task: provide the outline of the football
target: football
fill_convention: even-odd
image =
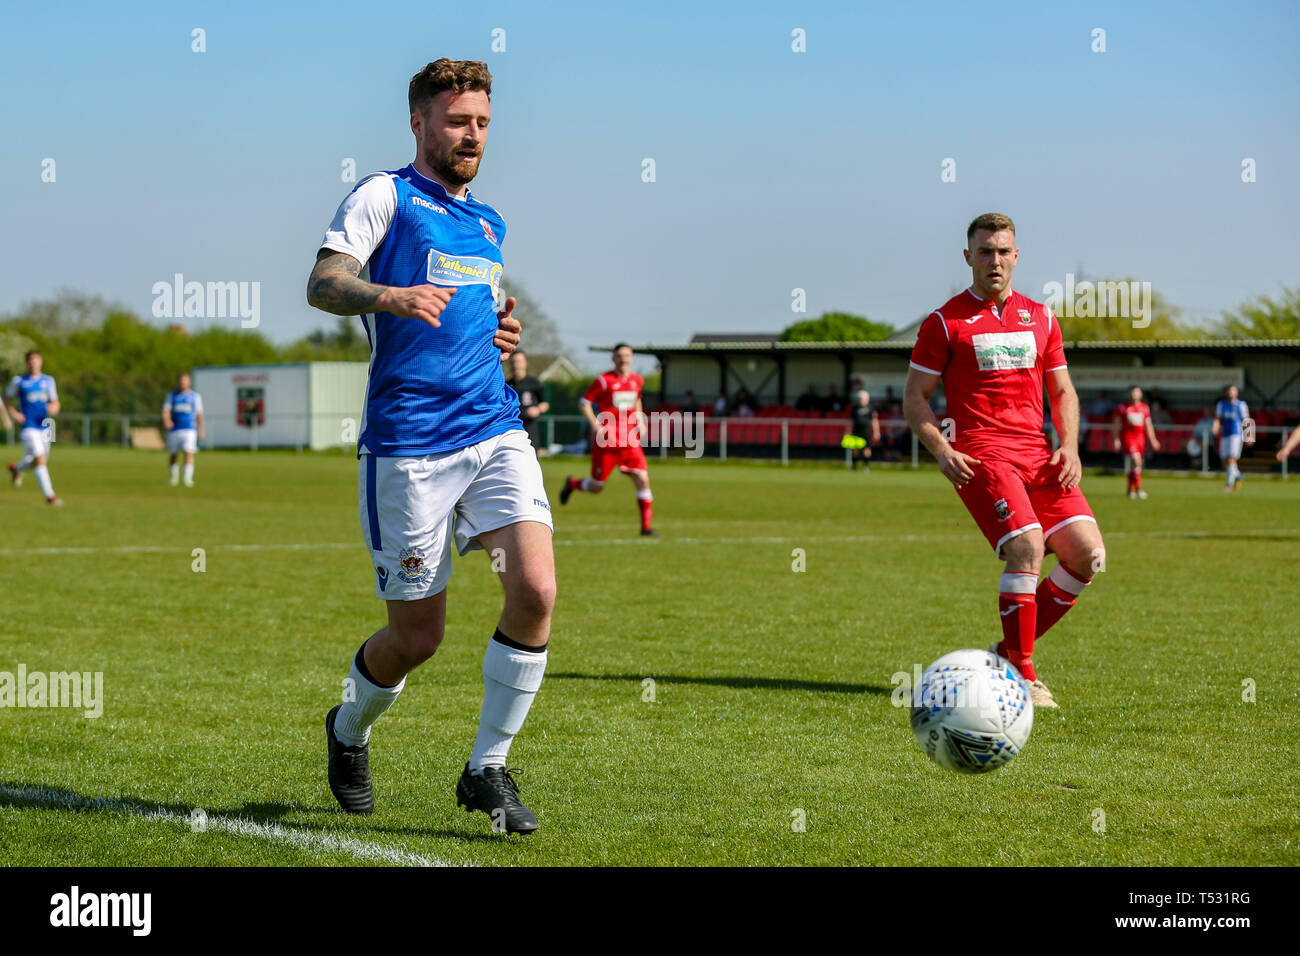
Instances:
[[[922,751],[942,767],[964,773],[985,773],[1002,767],[1021,752],[1028,740],[1033,724],[1033,704],[1028,687],[1017,669],[1009,661],[989,651],[961,650],[942,656],[924,671],[919,687],[915,687],[910,714],[912,727]]]

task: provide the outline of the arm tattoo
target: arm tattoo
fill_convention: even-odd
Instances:
[[[360,279],[361,263],[351,256],[329,250],[321,250],[308,281],[307,297],[309,304],[324,311],[339,315],[356,315],[372,312],[377,299],[386,287]]]

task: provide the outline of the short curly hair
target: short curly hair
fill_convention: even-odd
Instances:
[[[441,92],[450,90],[459,93],[467,91],[482,91],[491,96],[492,76],[485,62],[441,58],[428,64],[412,77],[408,90],[408,104],[412,113],[424,113],[430,101]]]

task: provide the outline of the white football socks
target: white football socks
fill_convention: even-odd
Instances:
[[[34,468],[34,473],[42,492],[47,499],[55,498],[55,494],[52,485],[47,466],[43,465],[39,465]]]
[[[195,465],[187,463],[184,467],[184,477],[183,479],[186,484],[192,484]]]
[[[26,455],[15,464],[15,470],[20,471],[33,467],[34,458],[30,455]]]
[[[170,467],[170,481],[174,484],[179,481],[179,464],[172,464]]]
[[[518,650],[493,639],[488,642],[483,664],[485,689],[478,732],[469,763],[471,773],[480,773],[485,767],[505,767],[509,749],[515,735],[520,731],[542,681],[548,656],[545,648],[535,651]]]
[[[405,678],[393,687],[384,687],[376,684],[361,673],[354,656],[349,678],[348,688],[353,691],[353,695],[345,694],[345,700],[335,717],[334,734],[339,741],[348,746],[362,746],[368,744],[371,726],[394,703],[404,687]],[[354,696],[355,700],[348,700],[347,696]]]

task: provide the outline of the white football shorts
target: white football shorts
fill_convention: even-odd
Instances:
[[[176,454],[179,452],[198,453],[197,429],[177,429],[168,432],[166,438],[167,450],[169,454]]]
[[[48,456],[50,448],[49,434],[45,428],[37,427],[23,427],[20,432],[20,439],[26,454],[32,457]]]
[[[364,538],[376,576],[377,599],[414,601],[444,591],[451,575],[452,540],[461,555],[481,547],[477,535],[523,521],[536,521],[553,530],[552,516],[535,450],[524,429],[514,429],[465,448],[434,455],[411,457],[381,457],[362,453],[359,464],[359,513]]]
[[[1235,435],[1222,435],[1219,440],[1219,455],[1221,459],[1234,458],[1240,459],[1243,448],[1243,444],[1242,435],[1239,434]]]

